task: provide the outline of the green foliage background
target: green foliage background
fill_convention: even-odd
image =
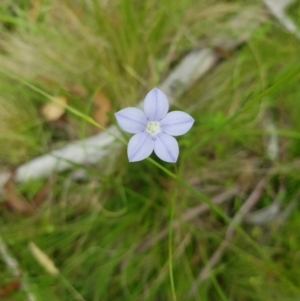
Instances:
[[[178,139],[181,152],[176,166],[161,162],[153,155],[152,159],[135,164],[128,164],[125,149],[101,163],[90,166],[73,166],[85,170],[87,177],[84,181],[75,181],[71,176],[72,171],[55,175],[52,190],[35,214],[28,216],[7,210],[5,206],[6,197],[1,195],[0,235],[20,265],[30,289],[39,300],[173,300],[296,301],[300,299],[299,238],[300,212],[298,207],[300,139],[299,40],[279,26],[276,20],[267,15],[260,1],[213,1],[201,0],[159,1],[98,0],[22,1],[2,0],[0,11],[0,170],[9,169],[76,139],[84,139],[99,130],[88,121],[93,112],[93,95],[99,90],[112,101],[111,123],[115,123],[113,112],[129,105],[133,106],[152,88],[163,80],[186,53],[205,46],[214,47],[218,36],[234,37],[242,33],[232,31],[229,20],[245,12],[251,12],[251,22],[261,22],[248,40],[235,51],[222,53],[223,58],[216,67],[178,98],[173,109],[188,111],[197,120],[191,131]],[[212,254],[222,242],[230,222],[262,177],[267,179],[266,188],[255,209],[267,207],[280,195],[282,213],[294,199],[296,204],[286,219],[276,219],[263,225],[243,224],[207,280],[199,284],[196,292],[188,298],[187,293]],[[45,121],[40,112],[41,105],[50,100],[23,83],[28,83],[52,96],[61,95],[68,98],[70,107],[84,114],[80,117],[67,110],[66,115],[72,134]],[[207,214],[187,222],[180,219],[183,212],[204,202],[209,203],[214,196],[234,186],[240,191],[218,210],[212,206]],[[60,272],[59,276],[50,275],[37,261],[27,245],[32,241],[51,258]],[[162,230],[168,228],[172,209],[174,219],[179,220],[179,226],[167,236],[143,252],[136,251],[146,237],[155,239]],[[267,156],[266,143],[270,134],[264,123],[267,117],[274,123],[278,140],[278,157],[273,161]],[[46,181],[42,179],[16,185],[18,190],[29,203]],[[15,279],[0,257],[0,290]],[[300,5],[297,0],[287,11],[299,26]],[[27,300],[21,288],[5,296],[3,300]],[[83,96],[70,92],[69,85],[86,90]],[[171,178],[162,167],[174,173],[179,181]],[[152,163],[158,161],[162,169]],[[172,274],[174,285],[172,293]]]

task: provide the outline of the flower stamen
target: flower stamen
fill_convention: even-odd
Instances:
[[[160,124],[159,122],[155,121],[151,121],[149,122],[148,123],[146,129],[147,132],[149,133],[153,136],[160,132],[161,131]]]

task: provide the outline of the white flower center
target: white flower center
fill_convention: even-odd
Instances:
[[[160,130],[160,123],[156,121],[151,121],[149,122],[148,123],[146,129],[150,134],[154,136],[155,135],[160,132],[161,128]]]

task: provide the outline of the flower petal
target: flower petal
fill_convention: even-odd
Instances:
[[[127,150],[128,156],[129,161],[132,162],[140,161],[148,157],[152,153],[154,146],[154,142],[152,138],[149,134],[145,132],[142,132],[135,135],[130,139]]]
[[[173,136],[177,136],[185,134],[192,126],[195,120],[188,114],[184,112],[180,111],[174,111],[167,114],[166,117],[161,120],[160,124],[162,131],[168,134]]]
[[[138,133],[144,131],[146,127],[147,123],[147,119],[143,111],[139,109],[131,107],[120,110],[116,114],[115,112],[115,116],[121,128],[126,131],[130,133]]]
[[[156,139],[154,143],[154,150],[157,156],[161,159],[167,162],[175,163],[177,160],[179,153],[179,147],[177,142],[176,139],[169,135],[164,133],[160,133],[160,134],[156,136]]]
[[[156,88],[153,88],[146,96],[144,102],[144,111],[149,121],[159,121],[166,116],[167,113],[169,109],[169,104],[168,100],[166,96],[160,89]]]

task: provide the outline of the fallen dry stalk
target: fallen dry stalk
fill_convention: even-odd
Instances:
[[[275,197],[270,205],[252,212],[246,216],[245,221],[247,223],[257,225],[265,225],[271,222],[281,215],[282,203],[282,202],[286,195],[286,191],[285,187],[280,187],[279,191]]]
[[[294,21],[286,14],[286,8],[290,5],[296,1],[294,0],[264,0],[264,2],[270,11],[279,21],[286,30],[294,34],[299,40],[300,36],[300,31],[298,27]]]
[[[266,184],[266,179],[264,178],[259,181],[259,182],[249,197],[245,202],[232,220],[226,232],[225,238],[217,249],[210,258],[208,263],[201,271],[198,278],[194,282],[188,294],[190,296],[195,294],[197,290],[198,285],[203,281],[208,278],[211,270],[220,260],[224,252],[233,238],[237,227],[242,221],[248,213],[256,204],[260,199]]]

